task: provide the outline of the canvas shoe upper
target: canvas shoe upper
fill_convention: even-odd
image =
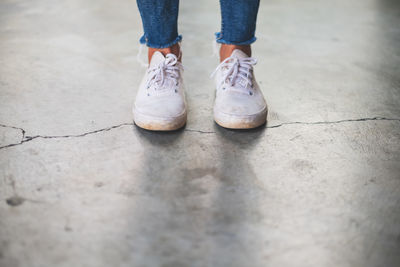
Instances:
[[[153,55],[148,68],[140,85],[138,90],[133,109],[135,123],[140,127],[150,130],[174,130],[183,126],[186,122],[187,114],[186,102],[184,88],[182,77],[182,65],[174,54],[168,54],[165,56],[157,50]]]
[[[266,121],[267,111],[267,106],[263,94],[258,85],[255,79],[253,71],[253,67],[256,63],[256,59],[248,56],[240,50],[236,48],[230,56],[220,63],[214,72],[216,84],[216,96],[214,106],[214,120],[220,125],[227,128],[241,129],[252,128],[262,125]]]

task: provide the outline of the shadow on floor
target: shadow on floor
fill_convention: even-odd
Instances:
[[[192,266],[193,262],[201,263],[205,266],[244,266],[249,262],[256,262],[257,252],[250,249],[249,244],[263,243],[253,226],[263,220],[259,208],[259,199],[266,192],[252,168],[247,156],[265,133],[265,126],[249,131],[234,131],[215,126],[216,134],[206,135],[181,131],[164,133],[146,131],[135,127],[134,131],[145,149],[141,158],[143,168],[138,177],[133,177],[136,181],[138,189],[143,195],[143,199],[132,212],[132,227],[129,231],[132,237],[135,251],[132,255],[137,262],[147,262],[149,266]]]

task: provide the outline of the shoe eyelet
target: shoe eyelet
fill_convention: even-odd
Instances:
[[[147,92],[147,96],[150,96],[149,92],[148,94]]]
[[[177,89],[174,90],[176,94],[178,91]]]
[[[253,95],[253,92],[249,91],[249,95]]]

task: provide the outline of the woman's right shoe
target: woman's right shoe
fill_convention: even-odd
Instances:
[[[156,131],[170,131],[179,129],[185,125],[187,118],[187,107],[182,76],[183,67],[174,54],[168,54],[164,57],[162,53],[156,51],[153,55],[148,68],[142,81],[139,87],[133,108],[134,121],[136,125],[144,129]]]

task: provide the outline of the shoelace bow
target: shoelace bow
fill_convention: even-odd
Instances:
[[[148,79],[145,86],[149,89],[151,86],[156,85],[155,87],[161,88],[168,83],[165,81],[171,81],[175,86],[178,85],[179,75],[179,70],[183,70],[182,64],[178,60],[176,56],[172,54],[167,54],[165,60],[158,65],[152,68],[148,69],[149,74]]]
[[[235,86],[237,81],[241,80],[245,81],[245,85],[241,84],[241,88],[243,86],[246,90],[248,85],[253,86],[252,77],[253,79],[252,70],[253,66],[258,62],[255,58],[249,57],[244,58],[228,57],[218,65],[218,66],[211,75],[212,78],[215,75],[217,71],[223,68],[228,68],[221,80],[222,81],[218,88],[223,87],[224,83],[225,83],[233,87]]]

